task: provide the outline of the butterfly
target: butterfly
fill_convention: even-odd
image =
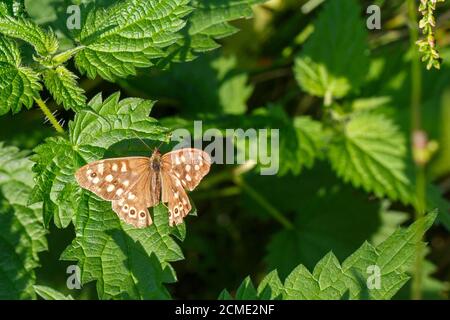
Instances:
[[[204,176],[208,174],[211,164],[211,159],[207,152],[193,148],[186,148],[162,154],[156,148],[150,157],[135,157],[113,158],[92,162],[80,168],[75,175],[77,182],[81,187],[94,193],[101,198],[112,202],[112,208],[123,221],[138,228],[145,228],[153,223],[148,207],[153,207],[161,202],[168,205],[170,226],[180,224],[192,208],[185,189],[191,191],[195,189]]]

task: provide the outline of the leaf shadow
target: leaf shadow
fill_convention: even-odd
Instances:
[[[169,291],[165,288],[164,283],[175,282],[175,276],[173,271],[169,265],[163,266],[156,255],[153,252],[148,254],[140,242],[135,240],[122,229],[112,229],[105,231],[114,241],[127,258],[123,262],[123,267],[129,271],[129,281],[134,281],[134,292],[121,292],[120,298],[130,300],[142,299],[147,300],[166,300],[171,298]],[[146,232],[145,229],[138,231]]]
[[[2,196],[0,191],[0,224],[1,228],[0,247],[0,299],[21,299],[23,293],[27,292],[30,288],[32,277],[32,271],[26,269],[26,265],[31,263],[28,253],[31,248],[24,247],[25,233],[21,224],[14,218],[16,213],[14,209]],[[33,244],[28,243],[29,247]]]

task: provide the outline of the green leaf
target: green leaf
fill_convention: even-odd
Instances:
[[[219,294],[218,300],[231,300],[233,299],[229,292],[225,289]]]
[[[38,54],[44,57],[54,54],[58,50],[59,44],[55,34],[51,31],[46,31],[30,20],[20,17],[15,18],[5,15],[0,15],[0,33],[10,37],[20,39],[32,45]]]
[[[175,62],[190,61],[197,57],[200,53],[213,50],[221,46],[215,41],[236,33],[239,30],[228,22],[244,18],[248,19],[253,16],[251,5],[264,2],[266,0],[193,0],[189,3],[194,9],[193,13],[187,19],[188,22],[187,31],[183,38],[178,41],[168,49],[169,54],[167,58],[162,60],[159,64],[163,66],[170,62]]]
[[[38,97],[41,86],[39,82],[39,76],[31,69],[21,66],[21,58],[19,50],[15,42],[0,35],[0,115],[5,114],[11,110],[14,114],[21,110],[22,105],[25,105],[28,109],[32,107],[35,97]]]
[[[47,249],[47,243],[45,237],[45,230],[42,223],[42,212],[38,205],[28,206],[27,202],[33,186],[32,162],[27,157],[27,153],[21,152],[16,147],[7,147],[0,143],[0,265],[0,299],[29,299],[35,297],[33,286],[36,277],[33,269],[39,266],[39,260],[38,253]]]
[[[183,258],[180,248],[172,237],[176,233],[174,229],[169,227],[167,209],[162,205],[153,210],[153,226],[143,229],[135,229],[123,223],[112,210],[111,203],[100,199],[95,195],[80,188],[75,181],[74,175],[77,169],[86,163],[103,158],[106,152],[124,140],[138,138],[165,141],[167,137],[167,129],[160,127],[156,120],[148,117],[154,102],[133,98],[121,100],[118,93],[103,101],[100,95],[91,100],[87,107],[77,113],[74,119],[69,125],[69,137],[51,138],[35,149],[36,155],[32,158],[36,163],[34,169],[37,175],[33,201],[44,201],[44,216],[47,223],[53,215],[58,227],[66,227],[72,220],[75,226],[76,237],[60,258],[64,260],[77,261],[81,269],[81,279],[83,284],[97,280],[97,291],[101,299],[166,299],[171,296],[162,284],[175,281],[175,274],[169,263]],[[184,233],[181,227],[176,234],[182,238]]]
[[[422,270],[422,294],[424,300],[448,300],[448,293],[449,286],[448,282],[437,279],[433,275],[438,272],[438,268],[431,262],[427,260],[424,260]],[[406,300],[410,299],[411,293],[411,282],[408,282],[394,297],[394,299]],[[409,272],[410,276],[413,273],[414,267],[412,267]]]
[[[104,101],[100,94],[89,102],[87,107],[77,113],[73,121],[69,122],[69,139],[61,137],[47,139],[45,143],[40,145],[34,150],[36,154],[33,159],[36,163],[34,170],[37,174],[36,179],[37,183],[33,193],[33,202],[44,201],[44,219],[47,226],[53,215],[56,225],[60,227],[66,227],[78,210],[84,210],[78,206],[81,191],[76,182],[74,175],[76,170],[84,164],[102,158],[107,149],[116,143],[126,139],[133,139],[137,137],[158,140],[165,140],[167,135],[167,129],[160,127],[155,119],[148,117],[154,103],[146,100],[131,98],[120,101],[120,96],[117,92]]]
[[[34,285],[33,287],[35,292],[41,297],[46,300],[74,300],[72,296],[70,295],[66,296],[63,294],[52,288],[46,286]]]
[[[265,277],[260,283],[258,287],[257,293],[258,297],[262,300],[277,300],[281,298],[284,289],[283,284],[279,278],[277,270],[273,270],[268,274]]]
[[[79,215],[77,221],[77,236],[73,242],[63,253],[61,260],[77,261],[81,271],[81,279],[83,284],[96,280],[99,299],[167,299],[171,297],[168,292],[162,284],[176,281],[174,271],[168,263],[183,259],[180,248],[171,236],[171,230],[169,226],[167,210],[162,204],[154,209],[154,224],[150,227],[143,229],[136,229],[122,223],[111,209],[110,203],[97,199],[89,194],[82,197],[82,204],[85,208]]]
[[[181,115],[192,116],[202,113],[221,114],[243,114],[247,108],[246,103],[252,93],[253,89],[248,83],[248,74],[236,70],[237,60],[234,56],[227,57],[211,55],[204,55],[192,62],[179,64],[175,64],[168,70],[150,72],[118,82],[131,92],[150,97],[151,99],[164,100],[175,100],[180,109]]]
[[[79,87],[77,80],[77,76],[71,72],[63,66],[59,66],[55,69],[49,69],[44,72],[43,76],[44,82],[47,88],[51,93],[58,104],[63,104],[66,110],[67,109],[81,110],[86,104],[86,98],[84,94],[84,90]]]
[[[300,265],[293,270],[282,284],[273,272],[268,277],[275,280],[263,280],[260,286],[269,287],[266,283],[274,283],[270,286],[276,293],[282,293],[283,300],[321,300],[360,299],[383,300],[391,299],[409,279],[406,272],[412,265],[414,261],[415,251],[418,245],[425,245],[421,240],[426,230],[431,227],[437,215],[436,213],[430,213],[407,228],[398,229],[382,243],[376,247],[366,242],[341,264],[331,251],[320,260],[311,273],[305,266]],[[379,286],[372,289],[367,285],[377,285],[371,277],[376,274],[370,270],[375,267],[380,271]],[[250,280],[246,279],[243,284],[248,284]],[[274,298],[267,295],[263,298]],[[258,293],[265,292],[258,289]]]
[[[250,277],[247,277],[238,289],[236,293],[236,299],[239,300],[254,300],[257,298],[257,294],[256,290],[253,285],[251,280]]]
[[[302,89],[311,94],[321,97],[330,97],[341,98],[345,96],[351,91],[358,88],[367,74],[369,62],[367,54],[368,50],[367,41],[367,29],[364,22],[360,16],[361,9],[355,0],[342,0],[340,1],[327,1],[315,24],[315,31],[306,43],[304,49],[296,59],[294,71],[297,79]]]
[[[321,123],[306,116],[294,118],[293,124],[295,129],[299,145],[297,153],[297,162],[291,162],[291,168],[293,173],[298,174],[300,173],[303,167],[309,168],[313,167],[315,160],[323,157],[323,150],[328,139],[328,135],[323,128]]]
[[[136,68],[152,66],[151,60],[165,56],[163,49],[171,45],[180,38],[178,31],[185,26],[185,21],[181,19],[192,10],[187,6],[188,0],[127,0],[118,2],[106,9],[100,8],[90,11],[79,35],[79,41],[85,48],[76,55],[76,64],[82,73],[86,73],[90,78],[94,78],[98,74],[106,80],[113,81],[118,77],[123,78],[127,76],[136,74]]]
[[[406,143],[401,133],[391,120],[379,114],[362,113],[355,114],[345,126],[343,134],[335,136],[330,146],[329,157],[333,168],[344,181],[350,182],[356,187],[361,187],[368,192],[373,192],[379,197],[387,196],[394,200],[400,200],[406,203],[411,203],[411,195],[410,182],[406,174]]]

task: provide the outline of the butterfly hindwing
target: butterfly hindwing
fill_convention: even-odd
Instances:
[[[178,178],[167,173],[163,171],[161,175],[162,177],[162,203],[168,203],[169,217],[169,222],[170,226],[176,225],[182,223],[184,217],[187,216],[191,209],[192,209],[189,198],[183,188],[181,183]]]
[[[191,191],[195,189],[202,179],[209,171],[211,163],[210,156],[205,152],[198,149],[187,148],[171,152],[163,155],[161,161],[161,170],[163,190],[162,191],[162,202],[168,203],[169,215],[169,221],[170,225],[178,224],[182,223],[184,217],[187,216],[192,208],[189,198],[186,193],[185,189]]]
[[[148,208],[157,205],[160,201],[160,195],[161,185],[159,180],[160,178],[159,173],[149,169],[149,171],[140,177],[136,184],[119,199],[112,202],[112,208],[123,221],[138,228],[143,228],[152,224],[152,219],[148,210]]]
[[[102,160],[87,164],[78,170],[75,176],[77,181],[80,186],[94,193],[105,200],[113,200],[120,199],[128,190],[134,186],[142,175],[148,170],[150,161],[149,158],[141,157],[129,157],[127,158],[119,158]]]

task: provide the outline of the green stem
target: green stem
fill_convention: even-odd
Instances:
[[[239,176],[236,176],[234,179],[236,184],[241,187],[243,191],[244,191],[255,201],[263,208],[276,220],[286,228],[289,229],[294,229],[294,225],[287,219],[285,218],[283,214],[274,207],[263,197],[255,190],[249,185]]]
[[[46,105],[44,101],[43,101],[39,98],[35,98],[35,100],[39,107],[47,118],[58,133],[64,133],[64,130],[60,125],[57,120]]]
[[[219,198],[236,196],[240,194],[242,189],[236,186],[231,186],[233,187],[224,188],[220,190],[215,190],[199,192],[195,195],[195,200],[206,199]]]
[[[418,146],[414,140],[415,136],[422,131],[422,115],[421,110],[422,88],[422,74],[419,54],[416,47],[416,43],[419,36],[419,32],[417,22],[417,9],[415,0],[408,0],[408,6],[410,25],[410,48],[412,56],[411,69],[411,131],[413,154],[416,153]],[[426,181],[425,164],[415,161],[416,167],[415,171],[416,179],[416,212],[415,219],[417,220],[424,216],[426,208]],[[411,292],[412,299],[418,300],[422,298],[422,288],[423,260],[424,256],[421,241],[418,241],[415,254],[415,261],[413,275],[412,291]]]

